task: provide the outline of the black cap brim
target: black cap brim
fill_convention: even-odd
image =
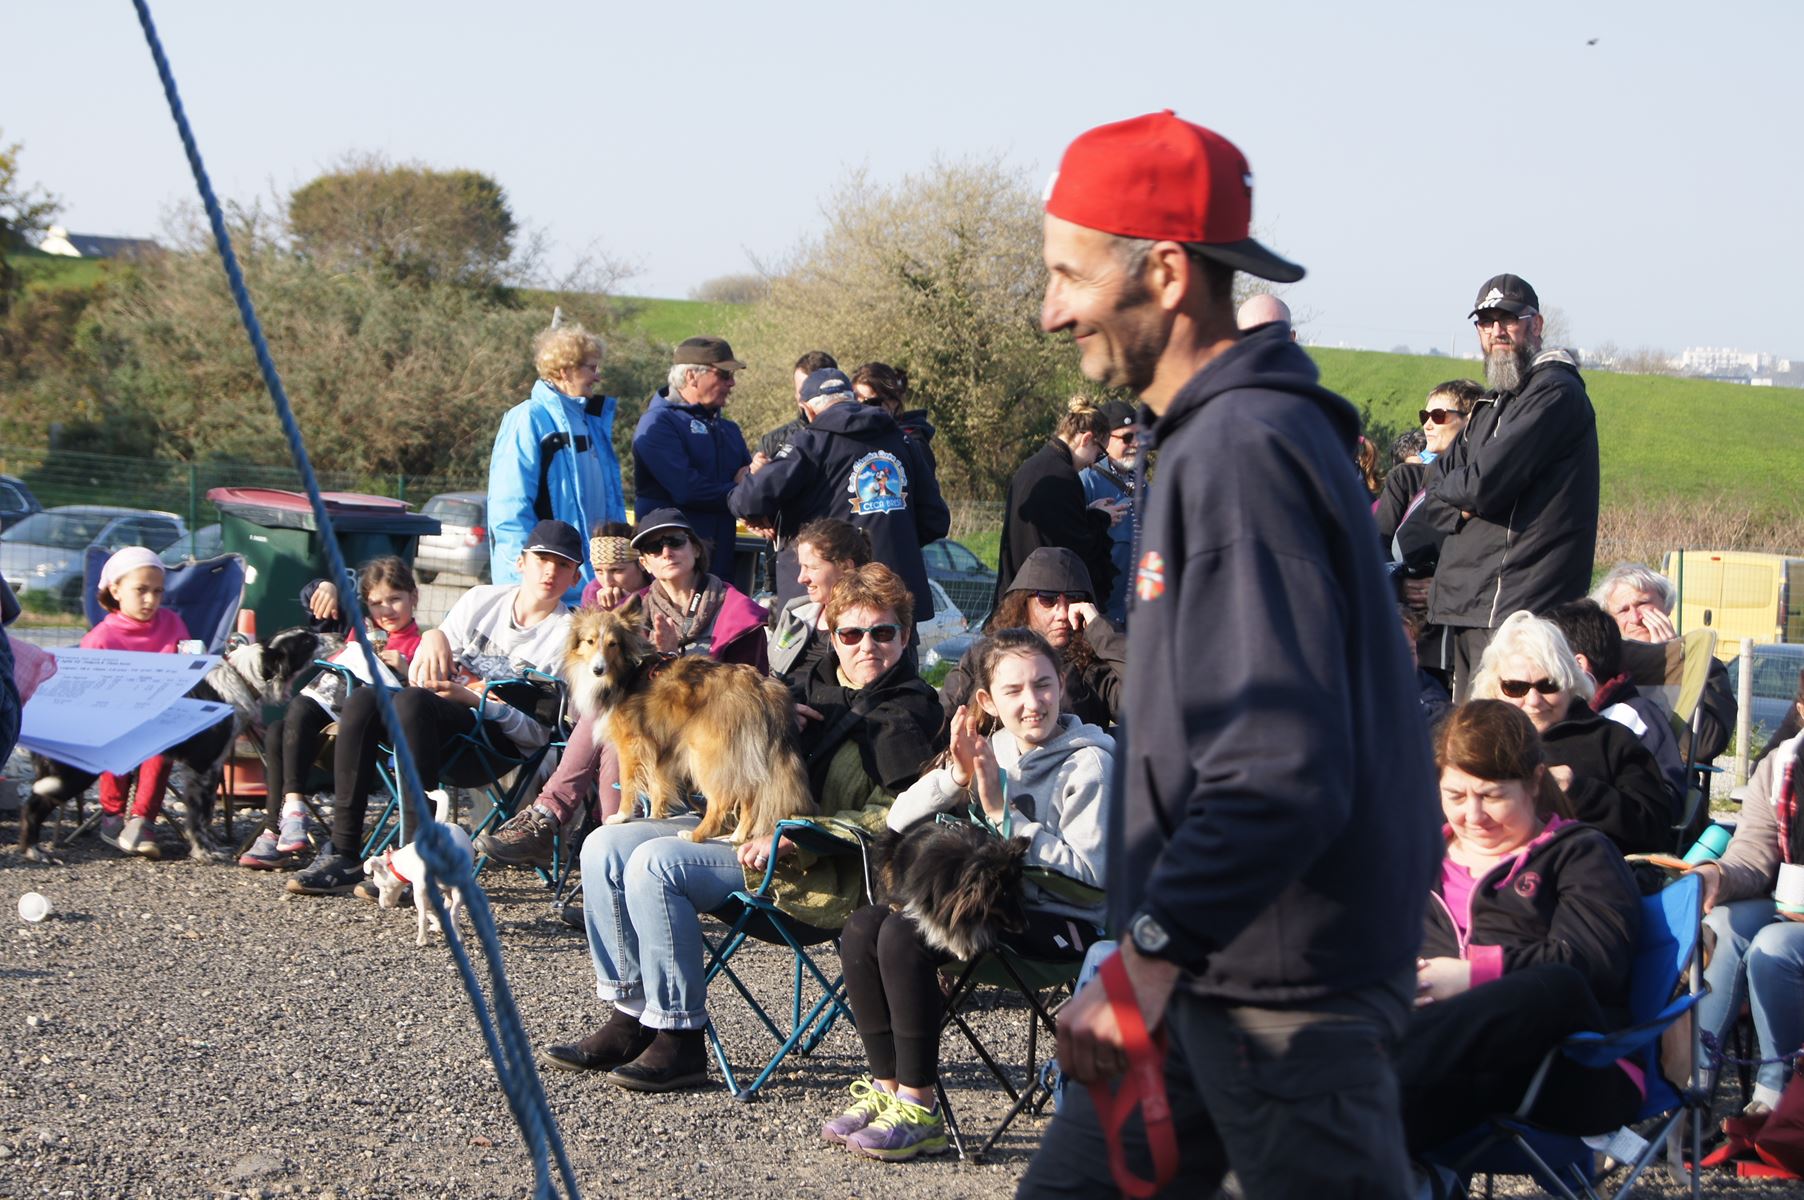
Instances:
[[[1502,311],[1518,318],[1533,314],[1537,311],[1533,306],[1508,300],[1502,300],[1473,309],[1468,315],[1468,319],[1475,319],[1482,311]]]
[[[1304,267],[1278,256],[1255,239],[1249,238],[1237,242],[1225,243],[1185,243],[1187,249],[1233,268],[1274,282],[1293,283],[1302,279],[1306,272]]]

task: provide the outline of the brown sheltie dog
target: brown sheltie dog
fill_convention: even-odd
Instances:
[[[702,656],[663,657],[640,629],[641,611],[637,601],[619,610],[580,609],[571,615],[564,670],[579,717],[598,722],[597,733],[618,751],[623,804],[609,823],[629,820],[639,794],[649,796],[649,816],[661,819],[679,811],[688,792],[698,791],[707,799],[706,814],[688,837],[699,842],[731,830],[735,844],[771,837],[778,821],[815,812],[794,731],[794,703],[786,686],[746,665],[726,664]]]

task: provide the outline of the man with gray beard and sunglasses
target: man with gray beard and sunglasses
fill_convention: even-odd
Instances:
[[[1525,609],[1539,614],[1587,593],[1595,552],[1599,499],[1599,449],[1594,412],[1574,358],[1566,349],[1542,349],[1544,323],[1535,289],[1515,274],[1500,274],[1482,284],[1472,314],[1484,356],[1487,393],[1475,403],[1463,430],[1430,470],[1426,502],[1444,507],[1448,528],[1429,598],[1429,619],[1443,629],[1437,664],[1451,675],[1455,702],[1467,700],[1473,675],[1495,628],[1511,613]]]

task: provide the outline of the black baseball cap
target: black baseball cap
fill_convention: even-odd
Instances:
[[[562,520],[548,519],[539,522],[533,527],[522,552],[535,552],[563,558],[580,566],[585,558],[582,539],[574,527]]]
[[[684,530],[692,540],[697,540],[694,527],[681,511],[673,507],[653,510],[640,519],[631,541],[633,550],[642,550],[645,542],[655,534],[677,529]]]
[[[676,347],[673,356],[673,365],[703,365],[725,367],[734,370],[743,370],[746,364],[736,359],[728,342],[722,338],[710,336],[697,336],[685,340]]]
[[[1099,409],[1109,429],[1114,430],[1136,425],[1138,420],[1137,412],[1133,406],[1120,400],[1109,400],[1100,405]]]
[[[1513,274],[1499,274],[1486,281],[1481,287],[1469,318],[1485,310],[1501,310],[1519,318],[1539,311],[1538,295],[1525,280]]]

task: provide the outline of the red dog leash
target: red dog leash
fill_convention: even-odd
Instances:
[[[1119,951],[1102,961],[1098,974],[1123,1036],[1129,1066],[1118,1088],[1112,1091],[1107,1084],[1088,1084],[1088,1090],[1104,1131],[1112,1176],[1121,1193],[1138,1200],[1154,1196],[1174,1179],[1179,1165],[1177,1141],[1163,1077],[1168,1042],[1163,1030],[1155,1037],[1149,1036]],[[1154,1171],[1152,1180],[1141,1179],[1128,1168],[1120,1134],[1136,1107],[1141,1109]]]

